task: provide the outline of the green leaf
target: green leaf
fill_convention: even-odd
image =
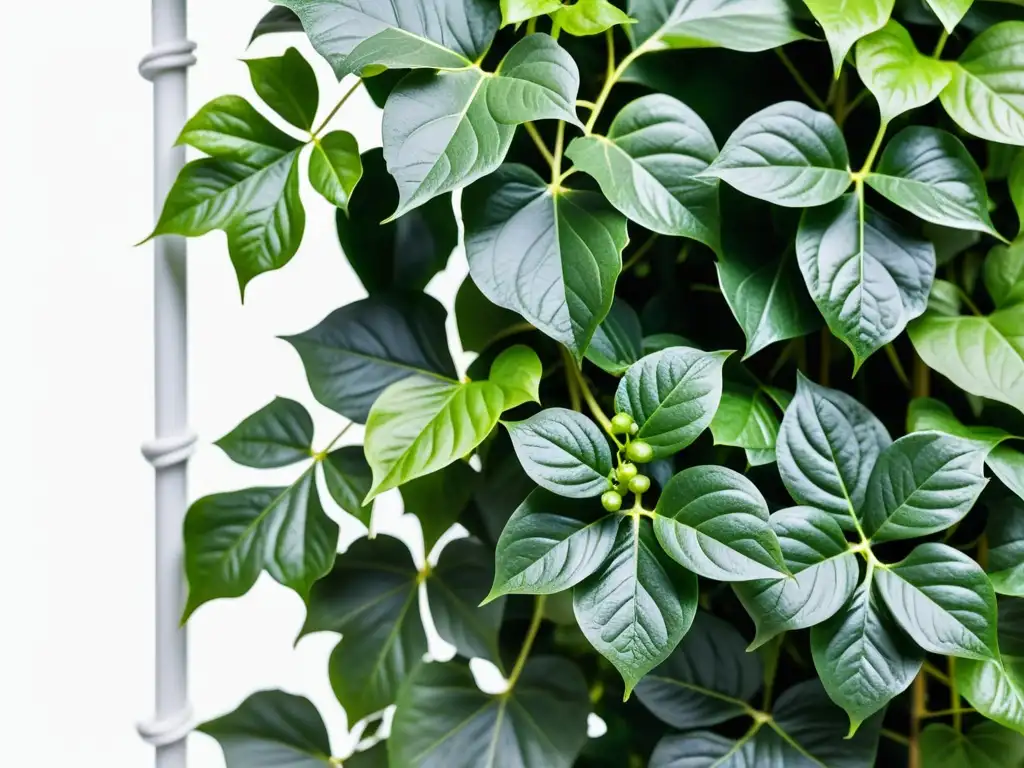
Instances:
[[[648,763],[648,768],[719,768],[738,768],[744,761],[748,764],[756,764],[755,743],[752,738],[739,743],[712,732],[692,732],[683,734],[669,734],[659,741]]]
[[[786,571],[778,541],[768,522],[769,516],[767,504],[755,486],[742,475],[724,467],[698,466],[689,468],[674,476],[664,490],[655,509],[654,528],[658,541],[669,556],[698,575],[718,581],[748,581],[760,578],[771,578]]]
[[[277,397],[270,403],[249,416],[230,432],[215,443],[236,463],[255,468],[269,468],[286,466],[311,457],[314,432],[312,419],[304,406],[293,400]]]
[[[261,691],[250,696],[233,712],[197,726],[197,730],[217,739],[223,751],[227,768],[246,768],[259,764],[281,766],[292,768],[324,768],[331,765],[331,747],[328,732],[316,707],[306,698],[279,691]]]
[[[697,48],[720,47],[735,51],[752,52],[768,50],[807,37],[796,28],[791,8],[784,0],[629,0],[627,11],[638,23],[627,28],[636,48],[643,47],[645,51],[666,48]]]
[[[597,329],[586,352],[586,358],[606,372],[619,377],[643,355],[643,337],[641,323],[637,314],[628,303],[616,297],[609,313]]]
[[[302,147],[302,143],[279,129],[263,116],[247,101],[239,96],[225,95],[208,102],[187,122],[175,144],[191,146],[213,157],[232,161],[258,169],[271,165]],[[207,215],[216,216],[218,212],[210,211]]]
[[[746,119],[730,136],[718,157],[700,176],[721,179],[745,194],[783,206],[800,208],[822,205],[838,198],[850,185],[849,156],[842,133],[832,118],[799,102],[785,101],[766,108]]]
[[[839,4],[832,0],[803,0],[824,30],[832,56],[835,77],[838,78],[843,62],[853,45],[861,38],[882,28],[888,22],[893,9],[894,0],[850,0]]]
[[[750,649],[760,647],[781,633],[813,626],[829,619],[841,609],[856,588],[859,573],[856,554],[850,550],[842,530],[831,515],[811,507],[793,507],[772,513],[769,523],[778,538],[785,564],[793,576],[769,578],[735,585],[733,589],[755,623],[757,633]]]
[[[430,13],[424,13],[419,0],[396,0],[386,3],[367,3],[360,0],[274,0],[297,14],[313,46],[331,65],[339,79],[346,74],[372,72],[381,68],[457,69],[469,66],[486,53],[501,21],[498,6],[489,0],[440,0],[432,6]]]
[[[548,408],[523,421],[505,423],[522,467],[532,480],[542,487],[567,498],[583,498],[600,495],[610,487],[609,476],[612,470],[612,454],[605,436],[595,423],[580,413],[562,408]]]
[[[704,611],[697,611],[692,626],[673,653],[656,669],[637,684],[636,693],[641,703],[662,721],[676,728],[689,729],[714,726],[746,713],[745,705],[761,688],[763,673],[760,655],[745,652],[745,640],[732,625]]]
[[[871,571],[865,581],[854,592],[852,597],[836,615],[811,629],[811,647],[815,668],[830,699],[848,713],[852,731],[910,686],[922,667],[926,655],[901,630],[873,590],[875,571]]]
[[[368,501],[387,490],[440,469],[470,454],[494,430],[504,405],[504,396],[500,387],[490,382],[459,383],[412,377],[393,384],[384,391],[374,404],[367,420],[365,441],[367,459],[373,471],[374,483],[367,497]]]
[[[888,122],[906,112],[923,106],[933,101],[951,80],[950,67],[939,60],[920,54],[908,31],[895,20],[890,20],[883,28],[859,40],[856,45],[856,66],[859,76],[878,103],[883,121]]]
[[[926,651],[971,659],[997,659],[999,654],[996,636],[996,598],[991,584],[981,567],[966,555],[944,544],[929,543],[920,545],[905,559],[898,564],[879,569],[877,575],[879,592],[901,627]]]
[[[501,388],[505,398],[505,411],[528,402],[540,403],[539,386],[543,373],[542,364],[536,352],[530,347],[523,345],[515,345],[503,351],[494,361],[491,366],[489,380]]]
[[[335,558],[339,527],[323,512],[317,492],[311,465],[291,486],[255,488],[206,496],[192,503],[184,522],[185,570],[189,585],[189,594],[184,616],[186,620],[204,603],[217,598],[242,596],[251,588],[262,570],[306,600],[314,583],[328,573]]]
[[[1024,145],[1024,101],[1017,86],[1024,73],[1024,59],[1020,56],[1024,46],[1024,21],[1007,21],[992,26],[982,32],[970,43],[955,64],[949,64],[953,80],[940,92],[940,100],[952,119],[966,132],[987,140],[1007,144]]]
[[[876,172],[867,174],[866,183],[888,199],[924,220],[947,227],[982,231],[1002,239],[994,227],[987,209],[988,197],[983,175],[964,145],[952,134],[931,127],[911,126],[898,133],[887,145]]]
[[[734,370],[742,371],[746,376],[731,375],[727,365],[721,400],[710,426],[716,445],[726,445],[744,448],[749,451],[766,452],[771,454],[770,462],[775,460],[775,447],[780,423],[780,419],[773,404],[781,406],[776,399],[777,392],[773,388],[764,386],[737,364]]]
[[[465,462],[457,461],[442,469],[404,483],[400,488],[405,512],[416,517],[419,521],[423,536],[425,553],[430,553],[436,543],[457,521],[470,502],[479,478],[477,473]]]
[[[655,538],[650,521],[634,515],[628,524],[619,526],[613,550],[603,565],[587,579],[575,587],[573,595],[574,611],[580,628],[593,647],[619,671],[624,680],[627,697],[640,680],[669,656],[690,627],[697,607],[698,587],[696,576],[684,570],[663,553]]]
[[[302,24],[297,16],[289,9],[279,6],[275,6],[264,15],[255,27],[249,42],[250,46],[258,38],[268,34],[303,32]]]
[[[487,765],[523,768],[570,768],[587,740],[587,717],[591,707],[585,680],[575,665],[564,658],[536,656],[528,661],[514,688],[508,694],[490,695],[480,691],[468,666],[458,663],[424,665],[401,693],[388,742],[390,768],[476,768]]]
[[[578,124],[574,106],[579,85],[579,73],[574,60],[547,35],[537,34],[521,39],[505,57],[494,76],[475,68],[451,72],[414,72],[401,81],[389,97],[384,109],[382,129],[384,156],[399,189],[399,203],[393,219],[437,196],[468,184],[497,170],[506,156],[517,124],[540,119],[558,119]]]
[[[984,316],[943,317],[930,312],[910,326],[909,334],[916,351],[927,365],[950,379],[954,384],[972,394],[1006,403],[1024,412],[1024,305],[1015,305]]]
[[[1004,145],[996,145],[1003,146],[1004,154],[1008,151],[1014,152],[1013,158],[1006,173],[1010,196],[1016,210],[1019,225],[1018,230],[1018,239],[1024,232],[1024,155],[1017,148]],[[993,164],[991,159],[989,163],[990,171]]]
[[[717,263],[718,276],[725,299],[746,337],[744,360],[773,343],[806,335],[821,327],[821,319],[802,282],[797,261],[792,251],[788,250],[773,260],[763,254],[745,254],[729,253],[728,258]]]
[[[1024,500],[1024,454],[1014,449],[1001,445],[991,451],[986,460],[987,466],[1002,483],[1019,498]]]
[[[931,398],[914,398],[908,407],[907,432],[939,431],[968,440],[976,441],[979,445],[991,449],[1010,436],[1002,429],[980,426],[966,426],[955,416],[951,408],[941,401]]]
[[[955,674],[960,692],[975,709],[985,717],[1020,733],[1024,734],[1024,646],[1020,640],[1024,619],[1020,601],[1012,600],[1001,603],[999,614],[999,639],[1002,651],[1000,661],[988,660],[984,661],[964,660],[957,662]]]
[[[1024,598],[1024,503],[1018,498],[1007,498],[994,505],[990,510],[986,532],[988,540],[988,558],[986,570],[996,592],[1000,594]]]
[[[250,60],[246,60],[253,87],[262,100],[287,122],[302,130],[308,131],[312,129],[319,102],[319,92],[315,73],[313,69],[297,49],[290,47],[282,56]]]
[[[574,36],[583,36],[596,35],[619,24],[631,24],[635,21],[608,0],[578,0],[574,4],[563,6],[553,14],[553,20],[560,25],[564,31]]]
[[[944,316],[958,316],[961,311],[961,301],[960,290],[955,283],[937,278],[933,283],[928,300],[928,310]]]
[[[567,499],[543,489],[535,489],[510,517],[497,543],[495,552],[496,572],[487,601],[505,594],[554,594],[575,586],[602,565],[611,551],[623,516],[605,514],[598,504],[590,500]]]
[[[1024,302],[1024,239],[1018,239],[1008,246],[998,245],[993,247],[987,255],[984,266],[984,277],[985,285],[996,306],[1001,308]]]
[[[797,256],[809,291],[833,333],[853,351],[855,372],[870,355],[897,337],[909,322],[925,311],[936,268],[934,248],[930,242],[912,237],[893,222],[865,205],[857,194],[849,194],[825,206],[806,210],[802,216],[796,242]]]
[[[984,474],[984,461],[987,451],[971,441],[937,432],[919,432],[900,438],[882,453],[871,472],[864,507],[860,514],[865,534],[876,542],[922,537],[945,530],[963,519],[971,509],[987,483]]]
[[[336,224],[340,243],[346,257],[369,294],[406,290],[422,291],[434,275],[443,269],[458,242],[458,229],[450,194],[438,196],[393,222],[380,223],[394,211],[398,202],[397,185],[387,172],[381,148],[367,150],[361,157],[362,175],[349,200],[347,211],[339,210],[336,215]]]
[[[502,621],[505,600],[494,600],[484,607],[479,605],[487,594],[487,586],[494,577],[494,559],[490,548],[473,539],[458,539],[447,544],[442,551],[437,565],[431,570],[426,582],[426,587],[431,616],[440,637],[455,646],[459,654],[467,658],[485,658],[501,666],[498,636]]]
[[[952,33],[954,29],[960,22],[971,7],[973,0],[926,0],[928,5],[939,19],[946,31]]]
[[[628,413],[640,427],[636,437],[652,445],[655,458],[666,458],[690,445],[711,423],[722,395],[722,367],[731,352],[708,352],[686,347],[671,347],[646,356],[629,368],[618,386],[615,397],[615,411]]]
[[[665,94],[651,94],[631,102],[615,116],[607,136],[591,135],[574,139],[565,153],[578,168],[594,177],[608,200],[622,213],[645,228],[666,235],[693,238],[717,251],[719,244],[718,185],[692,178],[708,167],[718,153],[714,138],[702,119],[686,105]]]
[[[502,25],[519,24],[532,18],[558,12],[562,7],[562,0],[499,0],[502,13]]]
[[[1005,768],[1021,764],[1024,760],[1024,737],[995,723],[985,722],[975,726],[965,734],[950,726],[935,722],[923,730],[920,737],[921,764],[936,768]]]
[[[494,304],[484,295],[468,275],[458,290],[455,300],[455,312],[459,335],[464,351],[481,353],[493,342],[516,333],[518,329],[525,331],[531,330],[516,313]]]
[[[309,162],[309,172],[310,182],[314,189],[333,205],[346,212],[351,195],[362,175],[362,165],[355,136],[345,131],[334,131],[314,141]]]
[[[456,372],[448,350],[445,329],[446,312],[439,302],[425,294],[395,294],[372,297],[351,303],[333,312],[317,325],[303,333],[283,338],[295,348],[303,362],[311,391],[319,402],[354,421],[365,422],[375,400],[391,384],[412,376],[444,381],[455,378]]]
[[[795,398],[785,412],[776,447],[780,474],[789,493],[798,503],[827,511],[845,531],[855,530],[854,512],[861,508],[865,500],[871,468],[879,456],[892,443],[888,433],[878,419],[860,403],[845,393],[820,386],[799,374]]]
[[[326,487],[332,499],[345,511],[369,527],[373,509],[373,503],[364,505],[363,501],[372,486],[372,472],[366,460],[362,446],[346,446],[329,452],[322,463]]]
[[[508,164],[466,191],[463,197],[463,216],[466,228],[466,251],[472,278],[485,296],[497,305],[516,311],[539,330],[565,345],[579,361],[612,305],[616,280],[621,270],[621,254],[627,243],[626,222],[598,193],[552,188],[528,167]],[[532,245],[524,253],[524,242]]]

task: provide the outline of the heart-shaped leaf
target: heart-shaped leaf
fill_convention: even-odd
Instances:
[[[835,76],[838,78],[843,62],[853,45],[861,38],[880,29],[888,22],[893,9],[894,0],[850,0],[838,4],[831,0],[804,0],[805,4],[823,28],[831,51]]]
[[[501,388],[505,397],[504,409],[508,410],[528,402],[540,403],[539,386],[543,373],[542,364],[536,352],[530,347],[523,345],[515,345],[503,351],[494,361],[491,366],[489,380]]]
[[[1018,498],[1006,498],[991,507],[986,531],[989,549],[986,569],[996,593],[1024,598],[1024,503]]]
[[[191,146],[213,157],[237,162],[257,169],[271,165],[289,153],[301,148],[301,142],[279,129],[262,115],[247,101],[239,96],[225,95],[208,102],[187,122],[175,144]],[[202,216],[217,216],[217,211],[202,212]]]
[[[246,60],[253,88],[263,101],[285,120],[301,130],[311,131],[319,103],[319,91],[314,70],[297,49],[291,47],[281,56]]]
[[[934,723],[926,727],[920,735],[920,748],[923,765],[936,768],[999,768],[1024,762],[1024,737],[995,723],[987,722],[978,724],[966,733],[941,723]]]
[[[630,305],[617,296],[609,313],[598,327],[586,352],[586,358],[603,370],[614,375],[621,375],[643,355],[643,339],[640,319]]]
[[[362,165],[355,136],[345,131],[334,131],[314,141],[309,163],[309,175],[311,186],[329,202],[343,211],[347,211],[348,203],[355,188],[362,175]]]
[[[638,23],[627,28],[635,46],[650,50],[665,48],[696,48],[719,47],[737,51],[752,52],[767,50],[805,37],[795,26],[792,9],[784,0],[666,0],[629,0],[627,11]]]
[[[558,23],[564,31],[574,36],[584,36],[595,35],[620,24],[630,24],[635,21],[608,0],[579,0],[573,4],[560,7],[553,15],[554,21]]]
[[[1024,735],[1024,643],[1021,639],[1024,631],[1024,610],[1021,601],[1011,600],[1001,603],[999,613],[999,640],[1001,648],[1001,658],[997,661],[959,660],[956,665],[956,678],[960,692],[975,709],[985,717]]]
[[[929,6],[942,23],[946,31],[951,33],[960,22],[972,6],[973,0],[925,0]]]
[[[306,408],[294,400],[278,397],[270,403],[249,416],[230,432],[215,443],[236,463],[257,468],[269,468],[285,466],[310,458],[312,454],[313,422]]]
[[[330,452],[322,462],[325,484],[332,499],[345,511],[369,527],[373,508],[372,502],[364,506],[363,501],[372,486],[372,472],[366,460],[362,446],[346,446]]]
[[[517,312],[544,333],[567,346],[579,361],[591,342],[592,337],[612,306],[616,280],[621,270],[621,254],[628,241],[625,219],[597,193],[550,188],[536,173],[523,165],[508,165],[472,187],[463,195],[463,215],[466,227],[466,251],[473,280],[487,298],[498,305]],[[523,243],[532,244],[524,253]]]
[[[671,347],[646,356],[629,368],[616,389],[615,407],[618,412],[627,412],[640,427],[636,437],[653,446],[655,459],[667,457],[690,445],[709,425],[718,407],[722,392],[722,367],[730,352],[707,352],[687,347]]]

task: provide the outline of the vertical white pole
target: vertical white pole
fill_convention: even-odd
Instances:
[[[155,468],[155,718],[139,727],[140,735],[156,748],[155,768],[186,768],[186,737],[192,726],[192,714],[187,695],[187,651],[185,630],[180,625],[185,596],[182,561],[182,522],[187,504],[186,466],[196,438],[187,428],[187,336],[186,251],[184,238],[162,236],[154,240],[155,439],[143,445],[143,454]],[[140,73],[154,84],[154,192],[157,214],[184,161],[184,148],[173,145],[187,117],[186,70],[195,63],[194,44],[186,39],[186,0],[152,0],[152,50],[140,62]]]

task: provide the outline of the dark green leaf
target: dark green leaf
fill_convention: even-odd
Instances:
[[[883,27],[888,22],[895,0],[848,0],[842,3],[837,3],[832,0],[803,0],[824,30],[831,51],[835,76],[838,78],[843,62],[853,45],[861,38]]]
[[[303,32],[301,21],[291,10],[280,6],[275,6],[264,15],[255,27],[250,40],[250,45],[258,38],[264,35],[291,32]]]
[[[603,370],[614,375],[621,375],[643,355],[642,329],[639,317],[629,304],[616,297],[609,313],[597,329],[586,352],[586,358]]]
[[[1024,239],[1020,238],[1008,246],[999,245],[992,248],[985,260],[984,271],[985,286],[997,307],[1004,307],[1024,302]]]
[[[315,72],[298,50],[290,46],[282,56],[250,60],[246,60],[253,87],[262,100],[287,122],[302,130],[308,131],[312,129],[319,102],[319,92]]]
[[[326,485],[331,498],[346,512],[355,517],[369,528],[373,509],[372,502],[364,506],[363,501],[372,486],[372,472],[366,460],[362,446],[345,446],[329,453],[322,463]]]
[[[696,48],[719,47],[737,51],[752,52],[767,50],[806,37],[795,27],[791,7],[783,0],[629,0],[627,11],[638,22],[627,29],[636,47],[646,51],[664,48]]]
[[[313,148],[310,155],[309,174],[311,185],[329,202],[343,211],[347,211],[349,201],[353,191],[362,175],[362,165],[355,136],[345,131],[334,131],[313,142]]]
[[[300,148],[302,143],[279,129],[263,116],[246,99],[226,94],[207,103],[187,122],[177,140],[177,144],[191,146],[213,157],[233,161],[257,169],[271,165]],[[216,212],[210,211],[203,216],[215,216]]]
[[[1018,498],[1005,498],[990,508],[987,531],[989,549],[986,569],[996,593],[1024,598],[1024,503]]]
[[[531,329],[516,313],[494,304],[484,296],[471,277],[467,276],[457,293],[455,300],[455,314],[462,346],[465,351],[481,353],[492,342],[512,332],[517,327],[522,327],[523,331]]]
[[[416,517],[419,521],[423,536],[425,553],[429,553],[440,538],[456,523],[472,497],[479,476],[465,462],[457,461],[443,469],[409,481],[400,487],[405,512]]]
[[[1024,737],[995,723],[987,722],[978,724],[965,734],[950,726],[940,723],[934,723],[926,727],[920,735],[920,745],[922,764],[931,768],[1006,768],[1024,763]]]
[[[215,443],[236,463],[251,467],[266,468],[286,466],[311,457],[314,432],[312,419],[304,406],[293,400],[277,397],[270,403],[249,416],[230,432]]]
[[[489,380],[500,387],[504,394],[504,409],[509,410],[527,402],[540,403],[539,387],[543,372],[542,364],[536,352],[530,347],[523,345],[515,345],[501,352],[491,365]]]

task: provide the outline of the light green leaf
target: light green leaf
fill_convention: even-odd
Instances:
[[[488,601],[504,594],[554,594],[575,586],[603,564],[613,547],[618,529],[625,518],[618,515],[608,515],[592,500],[567,499],[543,489],[536,489],[525,500],[508,521],[497,543],[495,552],[496,570]]]
[[[505,411],[528,402],[540,403],[539,386],[543,373],[542,364],[536,352],[530,347],[523,345],[515,345],[503,351],[494,361],[491,366],[489,380],[501,388],[505,397]]]
[[[261,571],[265,570],[279,583],[293,590],[305,601],[312,586],[330,570],[337,549],[338,527],[323,511],[316,488],[312,465],[289,487],[261,487],[206,496],[192,503],[184,523],[185,571],[189,584],[189,593],[184,618],[188,619],[200,605],[217,598],[242,596],[253,586]]]
[[[856,45],[856,65],[859,76],[879,104],[882,119],[887,122],[904,113],[932,102],[952,79],[951,70],[945,63],[921,54],[906,29],[894,20],[890,20],[883,28],[859,40]]]
[[[1001,444],[990,452],[986,461],[988,467],[1001,482],[1020,499],[1024,500],[1024,454],[1016,450]]]
[[[557,12],[562,8],[562,0],[499,0],[502,13],[502,25],[517,24],[536,17]]]
[[[973,0],[926,0],[928,5],[940,20],[946,31],[951,33],[968,11],[973,3]]]
[[[640,427],[636,437],[653,446],[655,458],[666,458],[690,445],[710,424],[718,407],[722,393],[722,367],[731,352],[708,352],[686,347],[672,347],[646,356],[629,368],[618,386],[615,397],[615,411],[628,413]]]
[[[893,9],[894,0],[847,0],[838,4],[833,0],[803,0],[814,16],[821,25],[827,38],[832,56],[834,73],[837,78],[848,52],[859,39],[882,28],[888,22]]]
[[[516,311],[541,331],[565,345],[580,361],[596,330],[612,306],[616,280],[621,270],[621,253],[627,243],[626,222],[598,193],[562,189],[554,190],[533,171],[522,165],[507,165],[466,191],[462,198],[466,235],[466,248],[471,276],[484,295],[497,305]],[[524,252],[524,243],[532,244]]]
[[[928,300],[928,310],[944,316],[958,316],[962,308],[960,290],[955,283],[937,278],[933,283]]]
[[[233,712],[197,726],[197,730],[217,739],[224,753],[226,768],[248,768],[259,764],[281,766],[292,768],[325,768],[332,765],[330,740],[327,730],[317,709],[308,699],[279,691],[261,691],[250,696]]]
[[[351,195],[362,175],[362,165],[355,137],[345,131],[334,131],[314,141],[309,162],[309,174],[311,185],[329,202],[346,213]]]
[[[586,36],[599,34],[616,25],[634,23],[633,19],[607,0],[578,0],[573,4],[563,6],[553,14],[553,20],[560,25],[564,31],[574,36]]]
[[[866,496],[870,470],[879,456],[892,442],[884,426],[873,414],[856,400],[843,392],[822,387],[800,374],[798,378],[796,396],[785,412],[776,447],[780,474],[789,493],[799,503],[827,511],[846,532],[855,529],[855,512],[860,509]]]
[[[229,433],[215,442],[234,462],[250,467],[269,468],[285,466],[310,458],[312,454],[313,424],[308,412],[299,402],[285,398],[278,397],[245,419]]]
[[[286,121],[302,130],[309,131],[313,126],[319,102],[319,92],[315,72],[298,50],[290,46],[282,56],[258,59],[246,60],[254,89],[261,99]]]
[[[1003,145],[995,145],[1004,147],[1004,151],[1009,150],[1015,153],[1007,171],[1007,180],[1010,196],[1016,210],[1019,224],[1018,233],[1018,240],[1024,232],[1024,153],[1016,148]],[[990,168],[993,163],[990,159]]]
[[[1002,239],[994,227],[988,212],[988,195],[983,175],[966,148],[955,136],[939,129],[921,126],[911,126],[898,133],[887,145],[876,172],[867,174],[866,183],[888,199],[926,221],[953,228],[978,230]]]
[[[1024,639],[1024,603],[1018,600],[1001,601],[999,612],[999,641],[1001,649],[1001,661],[958,661],[956,668],[957,680],[961,693],[980,714],[1024,735]]]
[[[480,476],[464,461],[457,461],[442,469],[404,483],[400,487],[405,512],[416,517],[420,524],[424,542],[424,551],[429,554],[437,542],[458,520],[469,503],[476,488]]]
[[[629,304],[616,296],[610,311],[596,331],[586,352],[586,358],[603,370],[619,377],[643,355],[643,344],[642,329],[639,317]]]
[[[991,506],[986,530],[989,550],[986,570],[996,592],[1000,594],[1024,598],[1024,504],[1019,498],[1006,498]]]
[[[342,638],[331,654],[328,665],[331,685],[350,722],[355,722],[392,704],[403,682],[421,662],[427,650],[427,642],[418,606],[418,571],[405,544],[388,535],[379,535],[372,539],[359,539],[344,553],[338,556],[331,574],[316,584],[311,594],[306,619],[299,636],[325,631],[343,634]]]
[[[387,490],[440,469],[470,454],[490,433],[496,425],[504,405],[504,396],[500,387],[490,382],[458,383],[412,377],[389,386],[374,403],[367,420],[365,442],[367,459],[373,471],[374,483],[367,497],[367,502]]]
[[[667,235],[692,238],[716,250],[719,246],[718,184],[692,178],[708,167],[718,152],[714,138],[702,119],[688,107],[672,97],[654,93],[633,101],[617,114],[606,136],[591,135],[574,139],[565,152],[577,167],[595,178],[605,196],[620,212],[649,230]]]
[[[548,408],[523,421],[505,423],[516,453],[527,475],[540,486],[567,498],[583,498],[600,495],[610,487],[609,476],[612,470],[612,454],[605,436],[595,423],[580,413],[562,408]]]
[[[936,269],[934,249],[930,242],[912,237],[893,222],[865,205],[857,194],[849,194],[825,206],[806,210],[802,216],[796,242],[797,256],[809,291],[833,334],[842,340],[853,352],[855,373],[870,355],[897,337],[910,321],[924,313]]]
[[[656,541],[650,522],[639,516],[634,516],[625,524],[619,526],[613,550],[603,565],[587,579],[573,589],[574,612],[581,630],[597,651],[612,663],[623,677],[627,697],[640,680],[669,656],[690,627],[697,607],[698,589],[697,578],[667,557]]]
[[[907,432],[937,431],[969,440],[975,441],[981,446],[991,449],[1010,436],[1006,431],[997,428],[981,426],[966,426],[955,416],[951,408],[944,403],[933,398],[916,398],[909,404],[907,420]]]
[[[933,723],[924,729],[920,737],[920,745],[922,764],[934,768],[1003,768],[1020,765],[1024,760],[1024,737],[995,723],[985,722],[975,726],[965,734],[950,726],[940,723]]]
[[[1024,238],[1020,238],[1009,245],[997,245],[990,250],[986,258],[984,268],[984,279],[986,287],[996,306],[1001,308],[1024,302]]]
[[[1006,403],[1024,412],[1024,305],[1018,304],[984,316],[943,317],[930,312],[910,326],[909,334],[916,351],[930,367],[952,380],[954,384],[972,394]]]
[[[325,482],[331,498],[345,511],[369,527],[373,509],[373,502],[364,506],[363,501],[372,486],[372,472],[366,460],[362,446],[345,446],[329,453],[324,459],[322,464]]]
[[[750,650],[758,648],[783,632],[811,627],[829,619],[841,609],[856,588],[859,575],[856,553],[851,552],[841,528],[829,514],[810,507],[793,507],[772,513],[769,523],[778,538],[785,564],[792,576],[770,578],[734,585],[734,590],[755,623],[756,635]]]
[[[877,569],[876,577],[880,594],[902,628],[926,651],[972,659],[997,659],[999,654],[996,636],[996,599],[991,583],[981,567],[968,556],[944,544],[929,543],[920,545],[905,559],[898,564]]]
[[[860,515],[865,533],[875,542],[923,537],[945,530],[963,519],[972,508],[987,483],[984,474],[984,461],[987,449],[979,446],[976,442],[938,432],[919,432],[900,438],[881,454],[870,475],[865,503]]]
[[[571,768],[587,740],[587,717],[591,707],[585,680],[576,666],[567,659],[541,656],[528,660],[515,687],[508,694],[488,695],[478,688],[469,667],[460,663],[424,665],[400,694],[388,744],[390,768],[479,768],[483,766],[527,768]]]
[[[795,27],[792,10],[785,0],[629,0],[626,11],[638,22],[627,29],[636,47],[652,50],[667,48],[696,48],[719,47],[737,51],[752,52],[768,50],[807,37]]]
[[[773,388],[764,386],[739,364],[726,367],[721,401],[710,426],[716,445],[727,445],[743,448],[749,451],[769,452],[773,461],[780,421],[776,407],[783,408],[776,400],[777,393]]]
[[[1024,98],[1018,86],[1024,72],[1024,21],[1006,21],[992,26],[982,32],[971,42],[955,64],[949,64],[953,80],[940,92],[940,100],[952,119],[966,132],[987,140],[1020,146],[1024,144]]]
[[[663,491],[655,509],[654,528],[658,541],[669,556],[698,575],[718,581],[733,582],[775,577],[786,572],[778,540],[768,522],[769,516],[767,504],[755,486],[742,475],[725,467],[698,466],[689,468],[674,476]]]
[[[263,116],[247,101],[239,96],[225,95],[208,102],[187,122],[177,140],[176,145],[188,145],[216,158],[232,161],[258,169],[271,165],[302,146],[301,142],[279,129]]]
[[[429,13],[424,13],[420,0],[396,0],[387,3],[367,2],[360,0],[274,0],[277,4],[289,8],[297,14],[313,46],[331,65],[339,79],[349,73],[371,73],[381,68],[405,69],[409,68],[456,69],[469,66],[485,54],[500,23],[499,8],[492,0],[438,0]]]
[[[838,198],[850,185],[849,156],[843,135],[831,116],[794,101],[787,101],[772,105],[746,119],[730,136],[717,159],[699,176],[721,179],[745,194],[783,206],[801,208],[822,205]]]

